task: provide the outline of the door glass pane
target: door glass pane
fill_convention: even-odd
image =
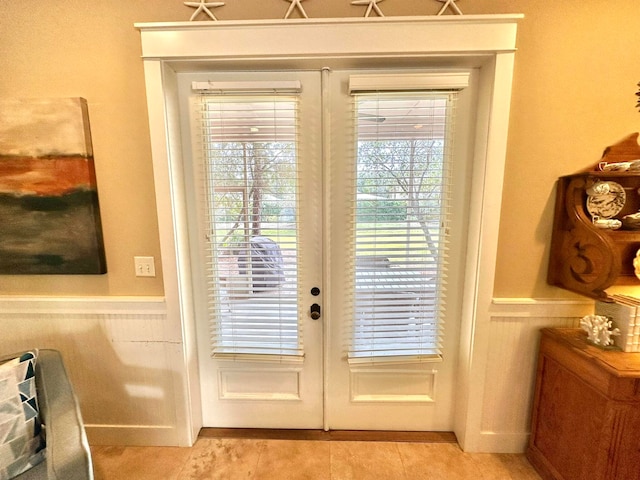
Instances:
[[[450,135],[452,95],[437,93],[379,93],[355,95],[355,108],[357,131],[355,281],[355,313],[350,354],[351,359],[377,357],[440,356],[442,322],[441,315],[444,293],[448,204],[449,152],[447,141]]]
[[[302,342],[298,321],[297,278],[297,97],[288,96],[243,95],[237,96],[202,95],[201,108],[205,153],[207,232],[208,292],[209,296],[213,354],[251,354],[302,355]]]

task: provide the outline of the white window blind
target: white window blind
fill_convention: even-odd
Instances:
[[[303,355],[302,334],[299,322],[297,269],[298,99],[290,84],[284,89],[258,82],[242,82],[237,89],[230,85],[192,85],[205,91],[199,97],[197,115],[199,120],[204,161],[203,209],[206,238],[206,276],[211,328],[211,343],[213,356],[258,356],[298,357]]]
[[[357,193],[353,208],[356,235],[354,249],[355,261],[353,290],[354,306],[348,353],[350,363],[369,362],[437,360],[441,355],[446,279],[448,223],[451,210],[449,202],[452,128],[455,111],[456,91],[425,91],[423,83],[402,81],[394,86],[393,80],[381,91],[369,92],[372,81],[360,78],[351,81],[356,129],[356,155],[355,188]],[[459,82],[454,88],[462,88],[464,82]]]

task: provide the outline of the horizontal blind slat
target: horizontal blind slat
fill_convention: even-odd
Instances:
[[[356,125],[356,165],[354,182],[357,190],[350,215],[355,223],[354,261],[349,265],[353,272],[353,313],[348,356],[352,358],[375,357],[432,356],[441,354],[442,315],[447,248],[449,208],[448,194],[450,189],[448,136],[452,119],[454,93],[408,92],[354,94],[354,117]]]
[[[196,111],[201,128],[199,137],[204,158],[202,197],[206,237],[206,283],[211,326],[211,347],[213,355],[269,355],[276,359],[285,356],[303,356],[303,348],[298,301],[297,270],[297,184],[299,176],[297,157],[298,147],[298,98],[290,94],[271,95],[253,92],[245,94],[236,92],[224,94],[204,93]]]

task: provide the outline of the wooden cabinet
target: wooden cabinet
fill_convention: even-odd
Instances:
[[[640,212],[640,171],[612,172],[600,171],[599,166],[602,162],[610,163],[627,162],[640,159],[640,146],[637,142],[638,132],[607,148],[600,162],[584,171],[558,178],[547,283],[594,298],[607,299],[606,289],[612,285],[640,285],[634,271],[633,261],[640,246],[640,229],[631,229],[625,226],[617,230],[599,228],[594,225],[593,217],[587,206],[588,196],[587,191],[597,183],[611,182],[624,190],[625,201],[622,209],[611,218],[621,220],[624,216]]]
[[[527,456],[544,480],[640,480],[640,354],[603,350],[587,343],[586,333],[578,329],[542,329],[530,439]]]

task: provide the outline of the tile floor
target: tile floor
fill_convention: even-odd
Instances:
[[[95,446],[91,447],[96,480],[209,480],[213,479],[228,480],[402,480],[541,480],[522,454],[471,454],[462,452],[456,443],[365,442],[361,441],[261,440],[252,439],[200,438],[192,448],[168,447],[141,447]]]

